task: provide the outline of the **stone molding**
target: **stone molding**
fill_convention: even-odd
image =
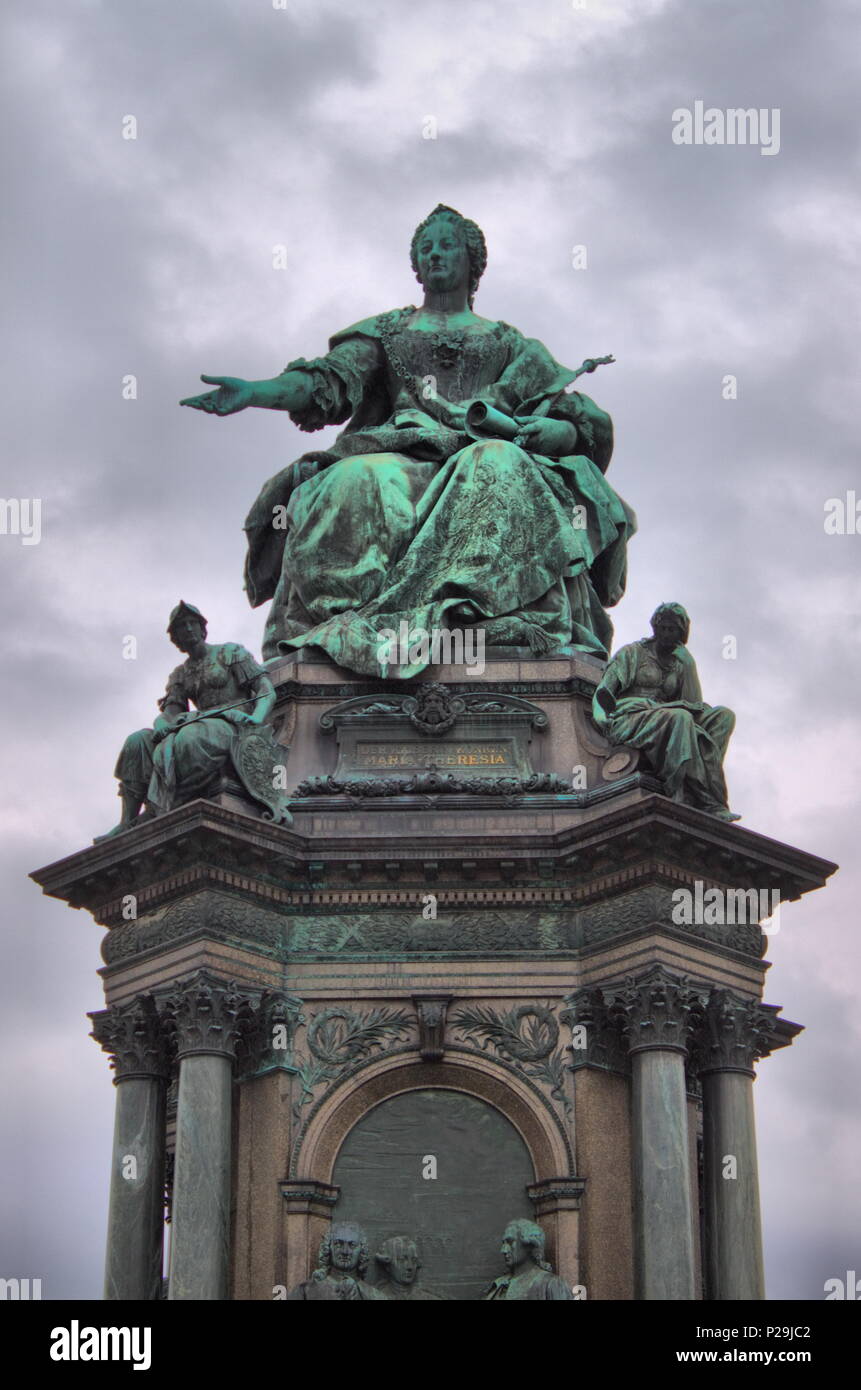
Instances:
[[[332,1209],[336,1204],[340,1195],[340,1186],[309,1179],[284,1179],[278,1185],[283,1199],[293,1213],[300,1215],[315,1215],[330,1218]]]
[[[547,1178],[527,1186],[527,1195],[534,1205],[536,1214],[538,1218],[564,1210],[579,1211],[586,1188],[587,1179],[579,1177],[553,1177]]]
[[[304,1124],[296,1136],[290,1158],[290,1175],[297,1178],[304,1171],[331,1178],[334,1162],[347,1134],[366,1112],[388,1098],[408,1091],[439,1087],[477,1096],[499,1109],[520,1133],[532,1158],[536,1180],[567,1170],[573,1176],[574,1162],[569,1136],[549,1101],[528,1078],[500,1060],[451,1046],[442,1062],[422,1062],[413,1046],[368,1059],[325,1093],[311,1109]]]

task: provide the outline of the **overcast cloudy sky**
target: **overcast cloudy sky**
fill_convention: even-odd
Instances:
[[[3,497],[42,498],[42,542],[2,534],[4,778],[1,842],[4,921],[2,1275],[42,1277],[44,1297],[100,1297],[113,1104],[107,1061],[87,1035],[86,1011],[101,1006],[99,930],[87,915],[42,897],[26,873],[81,848],[117,819],[112,769],[123,735],[149,721],[175,655],[163,629],[180,595],[208,614],[212,640],[240,640],[259,651],[264,613],[248,609],[241,586],[242,520],[262,481],[309,445],[283,414],[257,411],[221,421],[176,407],[204,372],[270,377],[292,357],[324,352],[329,334],[365,315],[416,300],[407,247],[414,226],[440,200],[480,222],[491,254],[476,309],[542,339],[564,363],[615,352],[588,388],[616,420],[615,485],[639,513],[627,596],[616,612],[618,642],[642,636],[657,601],[685,602],[706,698],[739,714],[728,763],[731,801],[748,827],[844,864],[825,891],[784,909],[765,997],[808,1028],[794,1046],[763,1063],[756,1087],[769,1296],[821,1299],[825,1279],[861,1267],[858,1208],[858,972],[861,535],[826,535],[824,502],[861,486],[859,462],[859,5],[844,0],[496,0],[290,0],[279,10],[268,0],[19,0],[5,5],[5,354]],[[673,110],[704,105],[780,110],[780,149],[673,143]],[[138,660],[123,660],[123,637],[137,636]],[[137,400],[122,398],[125,375],[137,376]],[[572,247],[586,246],[587,268],[573,269]],[[737,659],[723,659],[725,635],[737,637]],[[723,399],[726,375],[737,377],[737,400]],[[286,246],[286,269],[272,268],[275,246]],[[137,139],[123,139],[125,116],[136,118]]]

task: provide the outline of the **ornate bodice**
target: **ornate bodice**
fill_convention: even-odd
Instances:
[[[437,393],[449,401],[458,402],[472,398],[483,387],[496,382],[510,359],[510,329],[504,323],[497,323],[492,328],[478,327],[447,331],[429,331],[404,327],[408,314],[380,316],[380,335],[385,353],[391,398],[395,401],[406,392],[414,404],[416,390],[421,396],[421,387],[427,376],[435,379]]]
[[[662,663],[648,646],[641,642],[637,646],[637,671],[634,685],[624,692],[625,697],[646,697],[662,703],[676,700],[680,697],[683,681],[683,672],[681,663],[675,656],[671,656],[667,663]]]

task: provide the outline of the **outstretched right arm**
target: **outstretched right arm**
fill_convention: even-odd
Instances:
[[[298,370],[285,372],[275,378],[257,381],[249,381],[235,377],[202,375],[200,380],[218,389],[180,400],[181,405],[219,415],[234,414],[250,406],[294,412],[302,410],[310,401],[314,384],[309,373]]]

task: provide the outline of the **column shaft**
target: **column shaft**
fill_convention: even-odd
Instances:
[[[692,1300],[695,1296],[695,1257],[693,1237],[684,1054],[677,1050],[656,1048],[633,1052],[632,1061],[633,1076],[632,1103],[636,1298],[644,1300]]]
[[[191,1054],[181,1059],[178,1097],[169,1294],[170,1300],[224,1300],[228,1299],[231,1148],[232,1060],[223,1054]]]
[[[715,1300],[760,1300],[765,1297],[752,1076],[741,1070],[717,1070],[702,1074],[703,1098],[706,1297]]]
[[[131,1076],[117,1080],[104,1295],[106,1300],[135,1301],[159,1299],[161,1292],[164,1215],[165,1082],[158,1076]]]

